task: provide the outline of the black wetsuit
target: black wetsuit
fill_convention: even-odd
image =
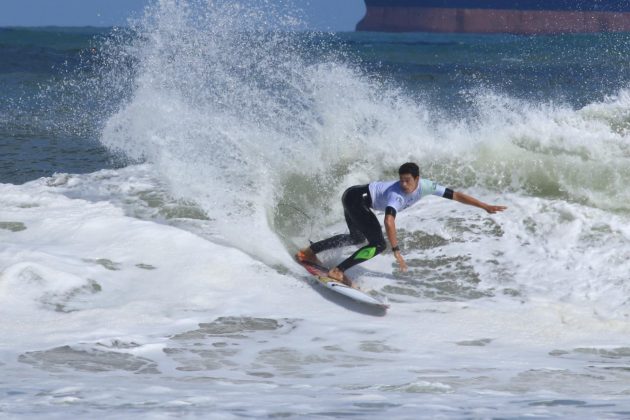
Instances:
[[[325,250],[345,246],[359,244],[367,240],[368,244],[361,248],[337,266],[341,271],[345,271],[351,267],[372,258],[382,252],[387,246],[383,235],[381,226],[375,214],[371,211],[372,201],[369,190],[368,185],[352,186],[343,193],[342,200],[344,214],[350,233],[337,235],[332,237],[312,244],[310,248],[316,254]]]

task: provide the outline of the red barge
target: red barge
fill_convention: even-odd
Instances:
[[[367,9],[365,17],[357,24],[356,31],[417,32],[474,33],[551,34],[574,33],[630,32],[630,0],[432,0],[365,0]]]

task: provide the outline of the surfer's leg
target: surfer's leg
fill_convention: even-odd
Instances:
[[[344,245],[357,245],[366,241],[366,237],[363,232],[363,228],[360,222],[362,217],[366,217],[366,214],[373,215],[366,204],[365,199],[365,195],[370,193],[366,184],[361,186],[354,186],[347,189],[342,196],[342,202],[344,209],[344,216],[349,230],[349,234]]]
[[[339,234],[324,240],[311,244],[310,248],[315,255],[323,251],[335,248],[352,245],[362,242],[366,239],[363,236],[357,243],[357,237],[353,235],[349,234]]]
[[[326,250],[345,246],[354,245],[364,242],[366,238],[362,232],[361,227],[356,225],[354,221],[356,218],[351,213],[356,211],[357,208],[364,207],[363,200],[363,196],[367,190],[367,186],[354,186],[347,189],[342,196],[342,202],[344,209],[344,216],[349,230],[349,234],[340,234],[314,243],[309,247],[302,250],[298,253],[298,260],[301,252],[308,261],[316,261],[316,254]],[[365,208],[370,214],[369,209]]]
[[[365,246],[360,248],[348,258],[337,265],[337,268],[343,272],[350,268],[354,266],[370,259],[381,253],[385,248],[385,243],[384,241],[381,243],[369,243]]]
[[[381,226],[373,212],[369,210],[366,206],[360,206],[350,210],[350,216],[353,226],[360,230],[361,234],[368,240],[368,244],[362,247],[328,273],[330,277],[340,280],[339,274],[354,266],[374,257],[382,252],[386,247],[386,243],[383,235]]]
[[[296,255],[297,261],[307,261],[322,265],[316,254],[323,251],[350,245],[354,245],[361,242],[364,242],[365,239],[363,238],[357,242],[357,237],[349,234],[340,234],[324,240],[314,243],[309,247],[300,250]]]
[[[305,260],[307,261],[314,262],[321,265],[317,258],[316,254],[326,250],[352,245],[366,241],[363,236],[359,231],[360,237],[356,234],[340,234],[314,243],[298,252],[296,258],[301,261]]]
[[[361,220],[371,217],[378,227],[378,231],[381,231],[380,225],[373,214],[369,209],[366,200],[369,190],[367,185],[361,185],[359,186],[352,186],[345,191],[342,197],[342,203],[344,210],[344,216],[349,230],[349,234],[342,234],[334,236],[312,244],[311,246],[300,251],[296,256],[300,260],[305,260],[319,263],[317,260],[316,254],[326,250],[352,245],[356,245],[366,241],[364,221],[362,224]],[[338,278],[332,277],[351,286],[351,281],[341,273]]]
[[[326,250],[351,245],[362,242],[366,239],[361,234],[361,239],[357,243],[357,236],[350,234],[340,234],[311,244],[310,246],[299,251],[295,258],[301,261],[305,260],[307,261],[314,262],[321,265],[317,258],[316,254]]]
[[[384,241],[381,243],[370,243],[358,250],[348,258],[327,272],[329,277],[344,283],[351,287],[354,287],[351,280],[345,275],[345,271],[354,266],[374,257],[383,251],[386,246]]]

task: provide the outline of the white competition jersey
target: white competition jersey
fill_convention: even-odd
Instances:
[[[420,179],[418,188],[410,194],[405,194],[400,185],[400,181],[377,181],[369,184],[369,189],[372,202],[372,209],[379,211],[384,211],[388,207],[392,207],[399,212],[415,204],[422,198],[428,195],[434,195],[442,197],[446,191],[446,187],[440,185],[433,181],[424,179]]]

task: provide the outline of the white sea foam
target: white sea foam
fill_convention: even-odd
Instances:
[[[435,415],[460,415],[493,407],[503,414],[517,413],[588,416],[590,404],[605,398],[616,411],[628,409],[622,401],[625,380],[627,316],[623,279],[627,236],[621,217],[577,204],[511,194],[502,197],[511,212],[491,217],[449,201],[431,197],[400,219],[412,274],[392,276],[392,256],[382,255],[352,271],[362,287],[386,293],[393,307],[385,317],[375,317],[310,285],[297,265],[272,268],[223,243],[207,219],[176,216],[178,204],[191,214],[185,202],[162,200],[152,213],[150,208],[163,193],[150,164],[85,175],[58,176],[18,186],[2,185],[0,220],[22,229],[2,229],[0,305],[3,320],[1,357],[5,408],[10,414],[55,414],[60,403],[68,410],[105,410],[106,416],[116,417],[137,409],[145,416],[201,415],[206,409],[231,418],[240,409],[252,415],[338,413],[411,417],[419,406]],[[483,199],[493,198],[494,193],[480,189],[472,192]],[[458,408],[445,409],[454,394],[462,402]],[[17,378],[35,380],[37,387],[23,385]],[[428,266],[434,274],[418,276]],[[574,405],[561,403],[570,396]],[[318,406],[308,402],[317,395]]]

